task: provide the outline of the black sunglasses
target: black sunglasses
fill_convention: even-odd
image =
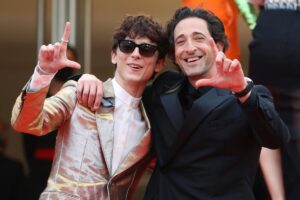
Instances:
[[[146,57],[152,57],[158,49],[158,47],[154,45],[148,44],[147,43],[137,44],[134,42],[130,40],[121,40],[117,43],[119,44],[119,49],[124,53],[128,54],[132,53],[135,49],[137,47],[138,47],[140,55]]]

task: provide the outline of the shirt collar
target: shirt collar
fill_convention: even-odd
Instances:
[[[141,97],[137,98],[132,96],[125,90],[119,85],[115,79],[114,77],[112,80],[112,81],[116,98],[118,98],[121,102],[126,104],[128,106],[133,108],[137,108],[138,107],[141,100]]]

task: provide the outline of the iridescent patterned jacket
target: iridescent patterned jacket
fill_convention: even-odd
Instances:
[[[95,112],[92,112],[87,108],[77,103],[76,96],[76,81],[68,81],[56,95],[46,99],[48,87],[44,88],[37,92],[26,92],[27,84],[20,95],[17,99],[13,109],[11,122],[14,129],[19,132],[26,132],[38,136],[44,135],[55,129],[59,129],[56,141],[54,160],[46,189],[41,195],[39,199],[64,200],[71,200],[75,199],[90,200],[103,200],[107,199],[114,200],[128,199],[132,193],[137,182],[141,175],[144,171],[151,157],[149,152],[150,146],[150,125],[143,106],[140,108],[146,124],[147,130],[141,139],[127,156],[114,174],[110,173],[113,146],[114,102],[114,94],[111,80],[110,79],[104,83],[104,95],[102,103],[102,108]]]

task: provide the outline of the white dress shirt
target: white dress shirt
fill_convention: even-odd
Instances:
[[[145,123],[142,119],[141,113],[139,108],[141,97],[137,98],[133,97],[128,93],[119,85],[115,79],[112,80],[114,89],[115,95],[114,128],[114,142],[113,146],[112,167],[112,173],[114,174],[118,168],[120,164],[131,150],[138,142],[146,131],[146,127]]]

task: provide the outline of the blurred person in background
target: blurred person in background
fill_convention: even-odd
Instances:
[[[300,103],[300,39],[299,35],[300,29],[300,0],[248,0],[252,4],[260,7],[260,12],[257,20],[257,24],[253,32],[253,39],[249,45],[250,55],[249,76],[257,83],[263,84],[269,88],[274,98],[274,102],[281,118],[286,122],[291,134],[291,141],[286,145],[281,148],[281,152],[271,152],[277,157],[279,161],[282,160],[283,177],[284,181],[285,197],[280,199],[293,200],[298,200],[300,195]],[[271,162],[268,165],[273,166],[273,170],[281,172],[281,168]],[[280,188],[274,191],[277,195],[271,198],[281,197]],[[268,180],[266,179],[267,184],[277,182],[272,179]],[[267,163],[269,156],[265,156]]]
[[[27,197],[28,190],[27,192],[27,184],[26,186],[27,181],[24,174],[23,166],[20,162],[9,157],[5,155],[5,151],[8,139],[7,138],[4,132],[5,131],[5,127],[4,122],[0,120],[0,199],[3,200],[26,200],[31,199]]]

